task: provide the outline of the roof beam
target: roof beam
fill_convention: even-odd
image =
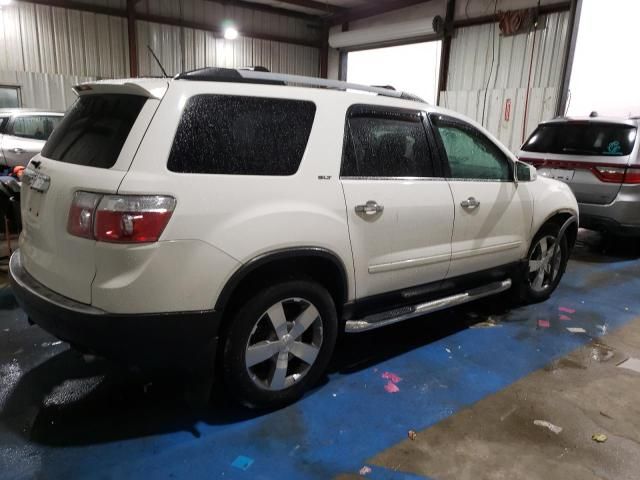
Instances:
[[[272,6],[267,4],[255,3],[245,0],[206,0],[209,1],[227,6],[234,6],[262,12],[298,18],[313,22],[320,22],[320,15],[313,15],[284,8]],[[281,2],[285,4],[289,2]]]
[[[460,28],[494,23],[499,21],[499,17],[496,13],[484,16],[454,20],[453,24],[454,28]],[[541,7],[530,7],[533,8],[537,8],[539,14],[543,15],[562,12],[569,11],[571,7],[571,1],[567,0],[562,2],[539,6]]]
[[[321,1],[313,0],[277,0],[281,3],[284,3],[289,5],[311,9],[318,10],[327,14],[338,14],[346,12],[347,9],[345,8],[333,5]]]
[[[127,17],[127,11],[123,9],[107,7],[68,0],[20,0],[20,2],[44,5],[52,7],[56,7],[76,10],[120,17]]]
[[[108,7],[70,0],[19,0],[19,2],[36,4],[69,9],[113,16],[122,17],[128,17],[127,10],[113,7]],[[251,10],[303,19],[312,22],[317,23],[321,21],[320,15],[312,15],[282,8],[274,7],[264,4],[254,3],[244,0],[207,0],[226,6],[234,6]],[[136,4],[140,0],[136,0]]]
[[[358,7],[347,9],[344,13],[336,14],[329,19],[332,25],[337,25],[349,22],[351,22],[397,10],[415,5],[429,2],[430,0],[386,0],[368,4]]]

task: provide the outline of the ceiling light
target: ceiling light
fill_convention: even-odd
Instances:
[[[4,6],[7,6],[11,4],[12,2],[12,0],[0,0],[0,8]]]
[[[224,38],[228,40],[234,40],[238,38],[239,34],[238,30],[236,28],[232,27],[228,27],[224,29]],[[0,0],[0,2],[2,1],[4,0]]]

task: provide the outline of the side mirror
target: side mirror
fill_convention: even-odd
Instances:
[[[515,172],[515,182],[529,182],[534,181],[537,177],[537,172],[535,168],[531,165],[527,164],[523,162],[517,161],[515,164],[514,174]]]

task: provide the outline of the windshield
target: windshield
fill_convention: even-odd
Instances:
[[[601,156],[626,156],[632,152],[636,137],[636,128],[628,125],[607,123],[587,122],[569,123],[556,123],[540,125],[523,146],[522,150],[531,152],[544,153]]]

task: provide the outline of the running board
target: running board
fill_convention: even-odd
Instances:
[[[371,315],[358,320],[350,320],[346,322],[345,329],[346,333],[358,333],[385,326],[430,313],[460,305],[485,297],[503,292],[507,290],[511,287],[512,283],[511,279],[505,279],[507,280],[491,283],[487,285],[470,290],[466,292],[411,306],[403,307],[389,311]]]

